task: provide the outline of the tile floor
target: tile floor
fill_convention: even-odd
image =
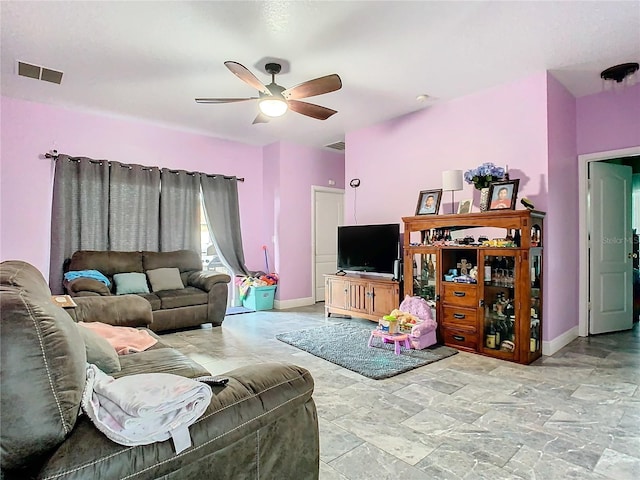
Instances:
[[[240,366],[269,361],[292,362],[310,369],[316,382],[314,397],[318,409],[321,447],[320,480],[419,479],[606,479],[627,480],[640,478],[640,331],[637,323],[632,331],[577,339],[551,357],[544,357],[528,367],[462,352],[449,358],[385,380],[371,380],[274,339],[277,333],[318,326],[333,322],[354,321],[373,327],[366,319],[324,318],[323,302],[311,307],[227,316],[221,328],[206,328],[164,334],[164,339],[207,367],[214,374],[220,374]]]

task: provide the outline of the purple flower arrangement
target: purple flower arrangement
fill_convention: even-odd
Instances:
[[[474,169],[469,170],[464,173],[464,178],[467,183],[473,184],[475,188],[479,190],[484,188],[488,188],[491,182],[502,180],[505,178],[505,169],[497,166],[490,162],[486,162]]]

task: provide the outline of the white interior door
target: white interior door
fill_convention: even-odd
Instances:
[[[590,310],[589,333],[594,334],[624,330],[632,328],[632,257],[631,197],[632,167],[601,162],[591,162],[589,169],[590,186],[589,195],[589,218],[590,232],[589,245],[590,259],[589,292]]]
[[[337,227],[343,224],[344,212],[344,191],[337,189],[319,189],[314,189],[314,244],[313,248],[314,278],[314,293],[316,302],[325,300],[325,289],[324,274],[334,274],[337,270]]]

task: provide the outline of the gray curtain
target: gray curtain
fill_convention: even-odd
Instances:
[[[52,210],[51,245],[49,283],[53,293],[64,293],[62,284],[64,263],[76,250],[163,251],[189,249],[200,253],[199,209],[200,173],[172,172],[168,170],[162,175],[159,168],[63,155],[59,155],[55,165]]]
[[[220,257],[229,267],[234,275],[251,275],[255,272],[249,271],[245,265],[240,224],[237,185],[237,177],[225,177],[221,175],[211,176],[202,174],[200,179],[205,215],[209,230],[213,236],[212,240]]]
[[[160,251],[170,251],[184,249],[192,250],[200,253],[201,249],[200,232],[200,173],[188,172],[181,170],[173,170],[162,168],[160,176],[161,185],[160,202]]]
[[[160,172],[158,168],[124,164],[117,162],[111,162],[109,186],[109,250],[120,251],[159,251],[160,210]]]
[[[63,293],[62,279],[64,261],[77,250],[85,249],[106,250],[109,244],[108,230],[109,186],[109,163],[82,157],[73,158],[66,155],[60,155],[56,161],[53,190],[49,282],[52,292],[56,294]]]

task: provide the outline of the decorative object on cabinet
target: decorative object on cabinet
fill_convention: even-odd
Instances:
[[[489,201],[489,193],[488,189],[491,183],[498,181],[505,180],[507,174],[505,169],[497,166],[490,162],[485,162],[474,169],[468,170],[464,173],[464,179],[469,184],[473,184],[475,189],[480,190],[480,211],[485,211],[488,209]]]
[[[480,190],[484,188],[488,188],[491,183],[505,179],[506,169],[497,166],[490,162],[486,162],[474,169],[469,170],[464,173],[464,179],[469,184],[473,184],[476,189]]]
[[[478,213],[432,217],[416,216],[403,218],[404,226],[403,260],[405,265],[403,295],[425,295],[424,281],[419,274],[420,270],[410,267],[415,262],[421,264],[428,258],[435,257],[435,279],[429,283],[430,292],[434,297],[439,342],[463,350],[523,364],[528,364],[540,357],[542,340],[542,262],[543,250],[540,241],[545,213],[537,211],[505,209]],[[487,227],[505,229],[505,240],[477,244],[455,243],[459,240],[469,236],[469,229]],[[427,232],[445,230],[451,232],[454,241],[446,244],[436,241],[428,243],[411,243],[412,237],[433,238]],[[475,278],[476,283],[459,281],[463,267],[468,269],[468,277]]]
[[[490,201],[488,209],[489,210],[509,209],[514,210],[517,196],[519,181],[517,178],[512,180],[493,182],[489,188],[489,195]]]
[[[416,215],[437,215],[439,211],[442,193],[442,189],[437,189],[435,190],[424,190],[420,192],[416,209]]]
[[[526,208],[530,210],[534,210],[535,208],[534,204],[528,198],[524,197],[520,200],[520,203]]]
[[[454,191],[459,191],[463,189],[462,176],[463,173],[462,170],[447,170],[442,172],[442,187],[443,191],[451,191],[451,213],[454,214]]]
[[[489,192],[489,187],[485,187],[487,188],[482,188],[480,191],[479,209],[482,213],[488,210],[490,197]]]
[[[461,200],[458,206],[458,210],[457,213],[460,214],[466,214],[471,212],[471,209],[472,199],[464,199],[466,200]]]

